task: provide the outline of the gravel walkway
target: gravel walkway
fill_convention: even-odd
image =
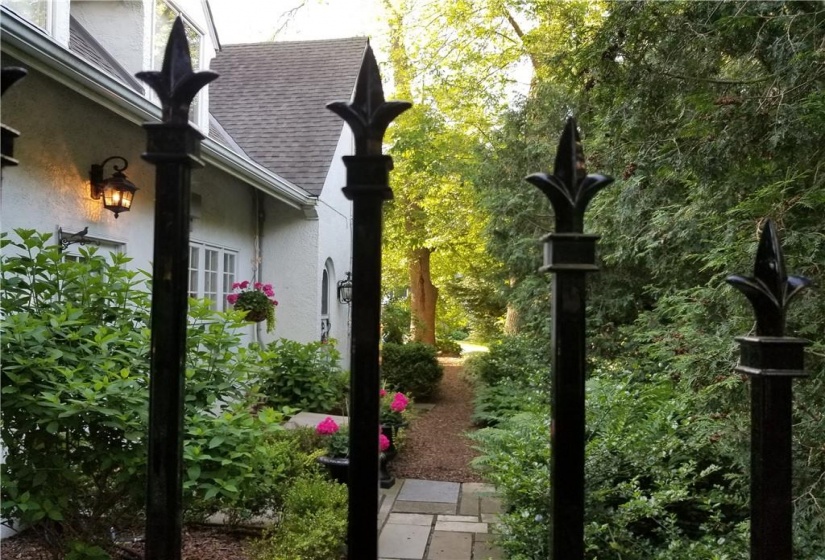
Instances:
[[[396,478],[459,482],[482,482],[481,477],[468,465],[477,454],[472,448],[473,442],[463,434],[474,429],[471,424],[473,390],[471,386],[463,377],[462,360],[457,358],[443,358],[439,361],[444,367],[444,377],[432,401],[436,405],[431,411],[423,413],[413,421],[406,434],[406,439],[398,457],[392,462],[391,469]]]

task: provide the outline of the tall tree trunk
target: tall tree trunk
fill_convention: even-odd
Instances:
[[[505,335],[514,335],[518,333],[519,327],[519,315],[518,311],[511,302],[508,301],[506,311],[504,330]],[[514,275],[509,278],[509,285],[511,289],[515,287],[517,281]]]
[[[431,250],[427,248],[418,248],[410,251],[409,258],[409,273],[411,298],[410,302],[411,316],[411,337],[414,342],[421,342],[436,345],[435,330],[436,306],[438,295],[438,290],[431,281],[430,268],[430,262]]]

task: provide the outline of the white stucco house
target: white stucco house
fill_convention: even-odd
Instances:
[[[2,66],[22,66],[29,74],[2,96],[2,122],[22,133],[14,145],[18,166],[4,168],[0,199],[0,229],[33,228],[60,236],[88,229],[87,239],[98,243],[101,251],[121,251],[133,259],[132,267],[149,270],[153,253],[154,167],[139,157],[147,145],[142,123],[160,120],[160,109],[150,90],[131,76],[140,71],[159,68],[171,24],[177,15],[183,16],[196,69],[211,69],[222,75],[198,96],[189,119],[207,136],[202,145],[204,168],[193,171],[190,264],[190,294],[211,298],[221,310],[234,281],[250,280],[273,284],[278,303],[276,332],[268,335],[262,325],[248,327],[247,340],[291,339],[306,342],[329,337],[337,339],[347,369],[349,365],[349,305],[339,302],[335,288],[351,268],[351,203],[340,193],[346,178],[341,156],[353,153],[353,139],[347,126],[324,107],[327,102],[350,99],[367,39],[363,38],[311,42],[220,46],[207,0],[2,0],[0,19]],[[90,195],[89,169],[113,155],[128,159],[127,178],[139,188],[129,211],[116,216]],[[67,255],[77,250],[77,245],[68,245]],[[103,173],[110,175],[114,170],[108,163]]]

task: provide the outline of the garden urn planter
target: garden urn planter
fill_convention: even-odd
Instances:
[[[331,477],[337,482],[343,484],[348,484],[349,464],[349,457],[334,457],[322,456],[317,459],[318,462],[326,467]],[[394,477],[387,472],[386,467],[387,460],[386,455],[382,453],[380,459],[380,464],[379,479],[381,488],[390,488],[394,485],[395,481]]]

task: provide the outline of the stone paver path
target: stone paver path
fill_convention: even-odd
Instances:
[[[379,555],[382,560],[500,560],[505,557],[492,541],[497,516],[501,513],[501,504],[492,486],[486,484],[446,482],[409,479],[397,481],[393,488],[382,491],[382,501],[379,514]]]

